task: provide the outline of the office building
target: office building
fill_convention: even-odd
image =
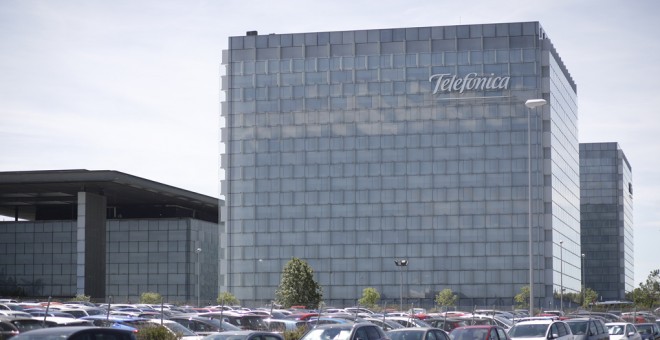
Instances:
[[[218,266],[218,199],[116,171],[55,170],[51,171],[26,171],[0,172],[0,215],[12,217],[0,222],[0,296],[18,298],[68,300],[78,294],[87,295],[95,302],[138,303],[142,293],[153,292],[160,294],[169,303],[196,304],[198,299],[206,304],[215,303],[217,296]]]
[[[513,306],[515,295],[530,282],[529,238],[531,228],[534,305],[545,307],[558,303],[553,298],[562,285],[569,292],[579,292],[581,271],[577,88],[568,70],[539,22],[508,23],[261,35],[256,32],[229,38],[229,49],[223,53],[225,99],[221,106],[225,124],[221,138],[227,148],[220,165],[226,173],[221,190],[227,201],[221,215],[225,225],[221,233],[220,289],[232,292],[247,305],[259,305],[273,300],[283,267],[293,256],[308,261],[324,291],[325,304],[339,306],[355,305],[365,287],[377,288],[383,303],[432,306],[435,295],[446,287],[453,290],[462,306]],[[544,99],[548,104],[529,110],[524,104],[529,99]],[[394,265],[405,258],[407,266]]]
[[[584,254],[584,285],[598,293],[604,301],[626,301],[626,294],[634,289],[633,197],[632,168],[618,143],[580,143],[580,175],[581,191],[580,200],[582,253]]]

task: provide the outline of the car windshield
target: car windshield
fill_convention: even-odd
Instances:
[[[487,332],[488,334],[488,329],[480,329],[482,328],[473,329],[467,328],[469,329],[455,329],[449,334],[451,339],[456,340],[484,340],[486,337]]]
[[[336,340],[347,339],[350,335],[350,329],[326,328],[321,328],[319,329],[314,329],[308,332],[301,340]]]
[[[611,335],[620,335],[624,334],[624,327],[619,325],[614,325],[612,326],[608,326],[608,333]]]
[[[10,321],[21,333],[36,329],[45,328],[44,324],[40,321],[36,320],[14,320]]]
[[[410,330],[412,331],[401,331],[389,332],[388,334],[391,340],[422,340],[424,333],[423,331],[416,331]]]
[[[652,325],[638,324],[636,326],[639,333],[643,333],[650,334],[652,333]]]
[[[178,335],[187,336],[196,336],[196,334],[187,328],[175,322],[170,322],[162,324]]]
[[[585,321],[583,322],[568,322],[569,327],[570,327],[573,334],[578,335],[584,335],[586,332],[587,326],[587,322]]]
[[[509,334],[512,338],[516,337],[518,338],[533,337],[545,337],[546,331],[549,325],[543,324],[518,324],[509,330]]]

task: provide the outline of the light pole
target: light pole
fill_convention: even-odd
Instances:
[[[401,260],[394,260],[395,265],[400,268],[400,311],[403,311],[403,267],[406,267],[408,264],[408,260],[404,259],[399,259]]]
[[[259,258],[256,263],[255,274],[255,288],[254,295],[255,303],[257,306],[258,308],[258,302],[259,300],[257,296],[259,289],[260,282],[259,277],[259,269],[260,265],[263,261],[263,259]]]
[[[201,248],[197,248],[195,251],[196,255],[196,266],[197,286],[197,307],[201,307],[200,304],[200,259],[199,261],[200,254],[202,250]]]
[[[558,243],[560,243],[560,311],[564,312],[563,311],[563,290],[564,292],[563,283],[563,240],[562,240]]]
[[[533,269],[532,235],[532,192],[531,185],[532,187],[531,178],[531,109],[535,109],[544,105],[547,103],[545,99],[530,99],[525,102],[525,105],[530,111],[527,116],[528,144],[528,229],[529,237],[528,241],[529,261],[529,271],[530,311],[529,309],[530,316],[534,316],[534,292]]]
[[[585,294],[586,286],[584,272],[585,272],[584,263],[585,259],[585,255],[583,252],[581,255],[581,273],[582,279],[581,277],[582,293],[582,304],[584,307]]]

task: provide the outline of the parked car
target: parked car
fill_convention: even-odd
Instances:
[[[29,317],[0,316],[0,321],[8,322],[14,326],[18,329],[19,333],[25,332],[46,327],[42,321]]]
[[[93,326],[92,321],[66,317],[49,316],[45,317],[39,317],[35,319],[45,322],[47,327],[52,327],[75,326]]]
[[[609,340],[609,335],[608,328],[602,320],[598,318],[575,318],[564,320],[569,325],[574,336],[574,340]]]
[[[147,320],[154,325],[161,325],[165,327],[172,333],[177,336],[177,338],[185,340],[199,340],[204,337],[196,334],[191,330],[183,326],[176,321],[168,320],[148,319]]]
[[[625,320],[626,322],[630,322],[634,324],[643,323],[654,323],[657,317],[657,316],[652,313],[643,311],[638,311],[634,312],[621,313],[621,318]]]
[[[449,332],[449,336],[451,340],[511,340],[507,333],[505,329],[499,326],[493,325],[473,325],[469,326],[460,327],[456,328]]]
[[[641,336],[638,332],[636,327],[632,323],[626,322],[615,322],[611,323],[606,323],[610,337],[610,340],[642,340]]]
[[[150,324],[147,319],[121,316],[107,315],[95,315],[91,316],[82,317],[81,320],[88,320],[92,322],[95,326],[102,327],[116,328],[121,329],[130,330],[135,332],[144,327]]]
[[[427,322],[411,317],[387,316],[386,316],[385,319],[394,321],[398,323],[399,323],[405,327],[423,327],[427,328],[434,327]]]
[[[198,335],[204,336],[219,332],[228,331],[235,331],[240,330],[240,328],[227,322],[221,322],[220,320],[195,316],[176,316],[169,319],[175,321],[187,328],[191,330]]]
[[[551,319],[543,319],[539,320],[522,321],[516,324],[509,330],[508,335],[513,340],[522,339],[529,340],[533,339],[542,340],[550,339],[559,340],[573,340],[573,334],[569,326],[563,321]]]
[[[283,336],[276,333],[257,331],[243,330],[238,331],[228,331],[209,335],[203,338],[203,340],[284,340]]]
[[[449,340],[449,335],[444,331],[438,328],[430,327],[431,328],[423,327],[416,327],[412,328],[404,328],[396,329],[386,332],[386,335],[392,340],[408,340],[412,339],[419,340]]]
[[[395,329],[401,328],[405,327],[399,323],[392,320],[388,320],[383,318],[364,318],[363,321],[372,323],[377,325],[382,328],[385,332]]]
[[[104,328],[89,326],[83,326],[81,327],[66,327],[46,328],[34,330],[20,334],[12,338],[14,340],[32,340],[55,339],[61,340],[70,339],[102,339],[125,340],[136,340],[134,333],[129,331],[110,328]]]
[[[642,337],[643,340],[660,340],[660,328],[655,322],[653,323],[640,323],[635,325],[635,326]]]
[[[363,322],[364,323],[344,324],[329,324],[323,325],[313,328],[306,332],[300,340],[358,340],[389,340],[389,338],[381,328],[371,323]]]
[[[449,332],[456,328],[465,326],[470,325],[463,320],[456,318],[428,318],[423,321],[433,327],[441,329],[447,332]]]
[[[224,321],[236,326],[244,330],[249,330],[268,331],[268,326],[262,316],[253,314],[232,312],[218,312],[202,313],[198,316],[204,317],[211,318]]]
[[[282,333],[285,331],[294,331],[300,328],[308,328],[308,322],[304,321],[284,319],[278,319],[268,318],[263,320],[268,326],[268,331],[271,332]]]
[[[8,339],[17,335],[20,333],[18,329],[12,324],[6,321],[0,321],[0,339]]]

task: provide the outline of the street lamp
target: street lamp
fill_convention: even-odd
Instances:
[[[403,267],[406,267],[408,264],[408,260],[404,259],[400,259],[402,260],[394,260],[395,265],[400,268],[400,311],[403,311]]]
[[[560,243],[560,311],[564,312],[563,311],[563,290],[564,292],[563,283],[563,240],[562,240],[558,243]]]
[[[584,263],[585,259],[585,255],[583,252],[581,255],[581,273],[582,279],[581,277],[582,289],[582,304],[584,307],[585,298],[585,294],[586,286],[584,272],[585,272]]]
[[[259,268],[261,263],[264,261],[263,259],[259,258],[256,263],[255,272],[255,286],[254,295],[255,303],[258,307],[258,302],[259,300],[257,296],[259,289],[260,282],[259,278],[260,274]]]
[[[198,247],[195,251],[196,255],[196,266],[197,286],[197,307],[201,307],[200,304],[200,262],[199,258],[202,251],[202,249]]]
[[[529,237],[528,241],[529,259],[529,280],[530,284],[529,288],[530,294],[530,316],[534,316],[534,292],[533,269],[532,237],[532,211],[531,204],[532,206],[531,185],[532,187],[531,178],[531,109],[535,109],[544,105],[547,103],[545,99],[530,99],[525,102],[525,106],[530,110],[527,117],[527,121],[528,125],[527,129],[528,135],[528,229]]]

